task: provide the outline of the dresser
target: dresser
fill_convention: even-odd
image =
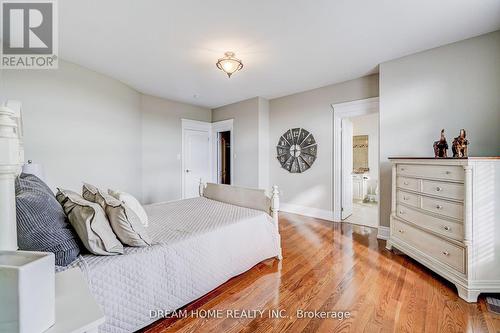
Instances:
[[[390,228],[390,235],[387,245],[388,249],[396,248],[453,283],[456,287],[461,298],[468,302],[476,302],[480,293],[500,293],[500,157],[484,158],[463,158],[459,159],[449,158],[438,159],[432,158],[390,158],[392,165],[392,194]]]

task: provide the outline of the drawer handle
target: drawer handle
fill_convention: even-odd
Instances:
[[[449,175],[450,173],[451,175],[451,171],[445,171],[445,174]]]
[[[410,184],[406,181],[404,181],[403,183],[404,185],[408,185]]]
[[[400,210],[399,213],[401,215],[405,214],[404,213],[404,211]]]
[[[449,252],[445,250],[445,251],[442,252],[443,255],[448,256],[451,254]]]
[[[436,188],[437,193],[438,192],[442,191],[442,188],[438,186]]]
[[[405,171],[407,169],[403,167],[400,168],[401,171]]]
[[[405,196],[403,196],[403,200],[405,201],[409,200],[409,198]]]
[[[404,233],[404,230],[400,229],[397,231],[400,233]]]
[[[436,208],[439,210],[443,209],[443,206],[442,206],[438,204],[437,206],[436,204]]]
[[[449,231],[452,229],[448,226],[444,226],[444,228],[443,226],[444,230]]]

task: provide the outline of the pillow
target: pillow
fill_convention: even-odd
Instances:
[[[123,246],[118,240],[113,232],[101,206],[97,204],[84,199],[78,193],[71,191],[62,189],[58,189],[56,197],[61,204],[70,221],[86,248],[92,253],[98,255],[114,255],[123,253]]]
[[[108,194],[122,202],[132,210],[139,218],[144,227],[148,227],[148,217],[144,209],[137,199],[128,193],[115,190],[108,189]]]
[[[98,195],[100,190],[96,187],[90,184],[86,183],[84,183],[82,189],[82,195],[84,199],[89,201],[95,203],[99,204],[104,210],[105,208],[105,204],[103,199],[102,196]]]
[[[111,226],[118,238],[122,243],[130,246],[139,247],[147,246],[151,245],[151,240],[139,218],[130,207],[108,194],[102,192],[94,186],[89,184],[84,184],[82,190],[83,197],[96,203],[103,207],[109,220]]]
[[[65,266],[71,263],[80,254],[80,246],[77,235],[71,227],[63,210],[53,193],[44,182],[35,176],[30,174],[21,174],[16,180],[15,185],[16,201],[17,234],[19,250],[54,252],[56,265]]]

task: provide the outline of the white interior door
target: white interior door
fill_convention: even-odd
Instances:
[[[347,118],[343,118],[341,121],[341,139],[342,143],[341,148],[342,163],[341,167],[342,171],[342,201],[341,216],[342,220],[348,217],[352,214],[353,206],[353,185],[352,181],[353,159],[353,126],[351,120]]]
[[[200,180],[204,182],[210,181],[211,177],[210,164],[211,166],[210,153],[210,131],[185,129],[184,131],[183,144],[184,144],[183,151],[183,198],[191,198],[199,196],[199,188]]]

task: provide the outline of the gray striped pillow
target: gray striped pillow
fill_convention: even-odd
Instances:
[[[21,250],[52,252],[55,254],[55,264],[61,266],[65,266],[69,264],[79,255],[80,251],[78,239],[76,234],[69,223],[63,209],[48,186],[41,180],[34,175],[26,174],[22,174],[16,180],[15,186],[16,192],[16,212],[17,222],[18,244]]]

